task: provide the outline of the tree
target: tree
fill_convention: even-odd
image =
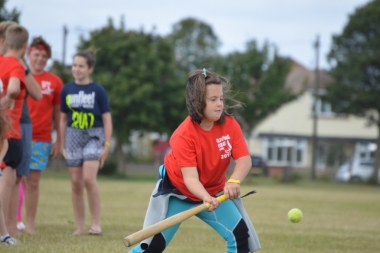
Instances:
[[[71,81],[72,81],[71,68],[70,66],[66,66],[60,62],[56,60],[54,60],[52,65],[50,69],[51,72],[59,76],[63,82],[63,83],[67,83]]]
[[[332,64],[331,73],[335,80],[334,83],[327,87],[327,95],[322,98],[331,103],[334,111],[338,113],[351,114],[366,118],[369,124],[373,124],[377,126],[379,130],[379,134],[377,140],[377,149],[375,155],[374,172],[374,178],[377,174],[380,163],[380,80],[380,31],[379,27],[380,21],[380,0],[374,0],[363,6],[358,8],[350,17],[341,34],[333,36],[333,41],[328,58]]]
[[[248,123],[249,127],[249,133],[251,133],[255,126],[268,116],[279,108],[285,103],[295,99],[295,95],[285,88],[285,81],[290,69],[291,61],[289,58],[280,57],[276,52],[273,59],[269,64],[268,69],[264,71],[260,80],[258,80],[257,89],[255,93],[253,93],[254,99],[247,97],[247,109],[242,112],[244,118]]]
[[[118,165],[123,167],[124,161],[124,156],[122,152],[122,143],[129,143],[129,138],[132,130],[164,132],[171,133],[183,118],[182,113],[185,112],[184,92],[184,84],[179,82],[174,73],[174,50],[167,40],[158,36],[140,31],[124,31],[123,27],[118,29],[113,26],[112,20],[109,20],[108,24],[102,28],[91,32],[88,40],[82,37],[78,48],[82,50],[92,47],[97,50],[97,63],[92,77],[104,86],[108,93],[114,124],[114,136],[117,140]]]
[[[5,7],[7,0],[0,0],[0,22],[5,21],[10,21],[19,22],[19,18],[21,13],[15,8],[11,9],[13,10],[8,11]]]
[[[172,33],[168,37],[169,41],[174,45],[177,65],[180,68],[178,69],[184,71],[186,75],[188,72],[198,68],[203,68],[209,59],[210,58],[218,55],[218,48],[220,43],[211,26],[199,20],[191,18],[182,20],[174,25]]]
[[[255,41],[248,41],[245,52],[235,52],[230,54],[225,57],[221,56],[213,60],[215,71],[229,78],[235,91],[237,91],[235,98],[245,104],[245,108],[237,110],[234,114],[241,125],[244,133],[248,137],[257,124],[265,118],[271,113],[275,111],[283,104],[294,98],[290,91],[285,89],[285,80],[290,68],[290,60],[279,56],[275,51],[272,57],[270,44],[265,43],[261,50]]]
[[[188,18],[176,23],[173,27],[173,32],[167,37],[174,45],[176,56],[176,60],[179,71],[176,71],[179,77],[185,79],[188,72],[194,69],[206,67],[210,69],[229,78],[233,85],[234,90],[238,91],[235,98],[243,102],[246,106],[245,109],[234,112],[246,135],[248,135],[259,122],[286,102],[293,98],[288,91],[284,89],[285,78],[289,70],[290,64],[289,60],[281,57],[274,53],[274,56],[270,57],[272,48],[266,42],[262,49],[258,48],[256,41],[252,40],[247,42],[246,51],[242,52],[234,52],[225,56],[218,54],[218,50],[220,43],[211,26],[201,21],[192,18]]]

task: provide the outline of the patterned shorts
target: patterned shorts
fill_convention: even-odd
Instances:
[[[66,130],[65,141],[66,163],[68,167],[82,166],[84,161],[89,160],[98,160],[99,157],[104,147],[104,142],[105,140],[104,135],[104,131],[102,127],[100,127],[85,129],[72,128],[68,127]]]
[[[46,142],[40,142],[32,141],[32,153],[30,161],[30,169],[35,170],[42,170],[46,169],[46,168],[49,158],[51,148],[51,144]]]

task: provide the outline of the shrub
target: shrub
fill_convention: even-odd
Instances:
[[[110,159],[109,157],[109,159],[105,161],[105,163],[103,167],[98,173],[100,175],[115,175],[117,172],[117,163],[114,159]]]

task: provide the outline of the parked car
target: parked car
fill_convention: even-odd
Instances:
[[[358,159],[354,159],[348,161],[339,167],[334,180],[344,182],[353,181],[368,181],[372,175],[373,173],[374,160],[372,159],[362,160]],[[380,179],[380,172],[378,176]]]
[[[252,167],[249,173],[249,175],[258,176],[262,175],[263,176],[268,176],[268,167],[266,162],[261,156],[255,155],[251,155]]]

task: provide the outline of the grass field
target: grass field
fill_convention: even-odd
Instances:
[[[243,201],[258,234],[262,245],[261,253],[302,253],[307,253],[380,252],[380,187],[355,184],[341,184],[322,182],[311,182],[305,181],[292,184],[280,184],[270,179],[255,178],[248,183],[242,184],[242,193],[257,189],[257,194],[247,197]],[[99,178],[102,200],[102,218],[103,236],[99,237],[86,235],[78,237],[71,235],[75,228],[71,202],[70,183],[68,174],[64,172],[45,172],[41,182],[39,210],[37,216],[36,235],[24,234],[18,237],[20,244],[16,246],[10,246],[0,245],[0,252],[89,252],[93,253],[116,252],[128,252],[123,243],[123,238],[128,235],[141,229],[150,194],[154,186],[153,175],[148,181],[135,176],[128,179],[119,179]],[[184,222],[165,252],[172,253],[218,253],[225,252],[225,243],[212,229],[194,217]],[[304,218],[299,224],[293,224],[287,220],[287,211],[294,207],[300,208],[304,214]],[[87,215],[87,225],[89,225],[89,215]]]

